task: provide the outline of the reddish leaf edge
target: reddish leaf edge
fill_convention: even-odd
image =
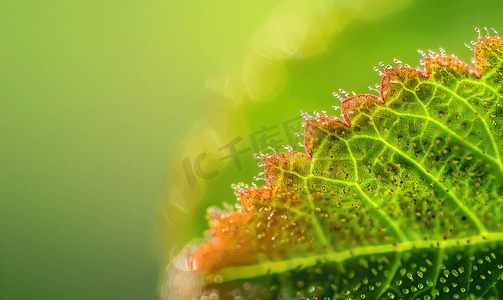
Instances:
[[[276,191],[279,187],[275,185],[275,179],[272,175],[269,167],[278,165],[292,156],[303,157],[308,160],[313,158],[308,145],[306,135],[310,126],[319,126],[330,122],[351,128],[353,109],[370,101],[386,104],[386,100],[384,95],[391,84],[391,78],[400,71],[411,74],[416,74],[423,78],[429,78],[433,68],[454,68],[458,71],[462,71],[468,76],[474,76],[479,80],[489,65],[480,54],[486,45],[496,41],[501,44],[501,39],[497,37],[480,37],[475,48],[475,64],[474,68],[465,62],[454,57],[448,56],[438,56],[434,58],[423,58],[425,68],[424,72],[418,68],[403,67],[384,70],[381,83],[380,97],[369,94],[357,95],[341,101],[342,119],[334,116],[322,116],[306,121],[304,132],[304,148],[307,153],[297,152],[283,152],[268,156],[262,160],[266,164],[265,171],[266,185],[239,191],[240,200],[244,212],[221,212],[210,221],[210,233],[214,236],[209,242],[199,245],[189,258],[187,263],[188,269],[201,275],[214,273],[223,268],[233,266],[241,266],[256,263],[257,259],[253,257],[253,253],[244,251],[237,255],[232,255],[226,247],[226,243],[230,242],[239,231],[240,225],[244,224],[247,216],[247,212],[253,205],[252,199],[259,198],[263,201],[272,201],[286,191]],[[243,258],[250,259],[244,263]],[[221,233],[231,233],[226,235]]]

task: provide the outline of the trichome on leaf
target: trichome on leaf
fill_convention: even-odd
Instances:
[[[343,119],[327,116],[306,120],[304,139],[306,153],[290,152],[278,153],[264,159],[266,186],[240,190],[241,212],[223,211],[210,220],[212,238],[199,245],[191,245],[169,268],[164,293],[170,299],[401,299],[498,299],[503,296],[503,232],[502,224],[503,183],[503,41],[498,37],[486,36],[478,39],[475,50],[475,67],[443,54],[424,59],[425,71],[405,67],[385,70],[381,84],[381,96],[357,95],[342,102]]]

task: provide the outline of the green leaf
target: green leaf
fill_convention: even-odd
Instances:
[[[305,153],[288,152],[264,158],[267,186],[240,190],[242,212],[219,212],[211,218],[210,238],[187,251],[171,265],[165,289],[169,289],[173,299],[200,299],[204,295],[218,299],[496,299],[503,295],[503,231],[501,227],[503,196],[503,42],[498,37],[479,38],[475,51],[476,69],[453,57],[442,55],[424,59],[425,71],[409,68],[387,69],[383,75],[381,97],[362,95],[346,99],[342,105],[343,119],[327,116],[307,119],[305,129]]]

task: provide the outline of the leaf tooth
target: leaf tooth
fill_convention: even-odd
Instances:
[[[269,188],[264,186],[259,188],[254,188],[240,191],[239,196],[240,194],[240,199],[242,207],[244,212],[247,213],[253,205],[269,202],[272,196],[272,190]]]
[[[308,162],[311,158],[307,155],[302,153],[296,152],[284,152],[282,153],[278,153],[269,157],[264,159],[265,167],[265,179],[268,185],[273,191],[277,191],[278,188],[284,184],[283,180],[285,180],[285,173],[291,174],[289,176],[293,176],[298,177],[307,176],[307,171],[304,167],[308,165]],[[292,179],[290,177],[286,179],[288,180]]]

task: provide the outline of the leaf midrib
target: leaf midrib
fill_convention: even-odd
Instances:
[[[399,243],[395,245],[387,244],[369,246],[354,248],[339,252],[330,252],[323,254],[277,261],[272,261],[268,260],[254,265],[224,268],[213,274],[208,274],[204,276],[207,285],[212,282],[213,275],[220,275],[225,282],[248,278],[253,278],[271,274],[279,274],[296,269],[300,266],[304,268],[315,266],[319,262],[336,262],[340,263],[352,257],[390,253],[401,253],[416,249],[438,248],[439,250],[449,248],[468,246],[475,247],[479,245],[494,242],[503,242],[503,233],[487,233],[469,237],[444,240],[432,240],[428,241],[418,240]]]

